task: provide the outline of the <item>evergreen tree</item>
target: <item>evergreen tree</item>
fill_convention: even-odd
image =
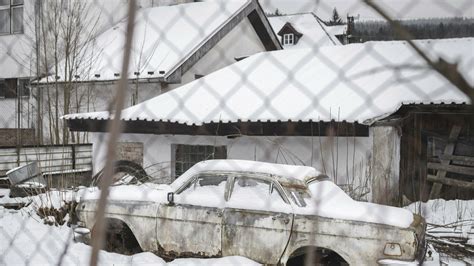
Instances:
[[[279,10],[277,7],[274,14],[276,15],[274,16],[282,16],[283,15]]]
[[[334,8],[333,11],[331,20],[327,23],[330,25],[342,25],[344,24],[341,17],[339,15],[336,8]]]

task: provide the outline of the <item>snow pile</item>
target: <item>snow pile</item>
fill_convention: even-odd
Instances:
[[[0,204],[24,203],[24,204],[28,205],[27,208],[24,208],[23,211],[31,212],[34,211],[40,207],[44,207],[59,208],[63,206],[67,202],[71,202],[75,200],[76,194],[73,190],[66,190],[62,191],[58,190],[51,190],[46,193],[40,194],[35,196],[25,197],[20,197],[10,198],[9,193],[2,198],[0,198]]]
[[[474,200],[467,201],[461,200],[451,200],[438,199],[434,200],[431,200],[425,203],[423,202],[419,202],[413,203],[406,207],[408,209],[423,216],[429,224],[428,228],[428,232],[437,236],[438,237],[451,237],[449,236],[467,238],[469,243],[470,242],[474,241]]]
[[[283,27],[286,23],[290,23],[302,36],[296,45],[284,45],[284,49],[296,49],[317,47],[326,46],[340,45],[341,44],[337,38],[333,34],[329,33],[327,27],[323,25],[323,23],[319,21],[313,13],[303,13],[299,14],[280,16],[276,16],[268,17],[269,22],[275,33],[278,33]]]
[[[449,224],[461,221],[474,220],[474,200],[467,201],[461,200],[451,200],[437,199],[435,200],[431,200],[427,202],[419,202],[413,203],[406,207],[408,209],[413,212],[418,213],[424,217],[428,223],[439,225]]]
[[[0,233],[0,264],[11,265],[31,264],[36,265],[58,265],[61,260],[61,265],[88,265],[92,248],[82,243],[74,243],[72,229],[64,225],[58,227],[45,225],[39,217],[32,213],[25,212],[24,210],[18,211],[7,210],[0,206],[0,228],[3,228]],[[144,253],[133,256],[127,256],[105,252],[101,252],[100,257],[100,265],[123,264],[140,265],[145,264],[164,265],[165,262],[151,253]]]
[[[406,42],[394,41],[392,42],[371,42],[341,46],[323,47],[316,51],[309,49],[299,49],[260,53],[210,74],[200,79],[126,109],[122,113],[122,120],[139,120],[175,122],[190,125],[200,125],[213,122],[262,121],[328,121],[335,119],[351,122],[357,121],[369,124],[376,118],[380,118],[396,111],[402,104],[415,103],[457,103],[470,102],[466,96],[434,70],[429,69]],[[434,60],[441,56],[449,62],[459,61],[459,68],[470,84],[474,84],[474,69],[471,64],[474,60],[474,38],[416,41]],[[109,119],[109,112],[97,112],[67,115],[63,119]]]
[[[92,248],[84,244],[74,242],[72,229],[65,225],[59,226],[47,226],[36,213],[34,204],[45,204],[43,206],[54,206],[58,207],[64,204],[64,199],[71,200],[74,196],[75,192],[54,192],[26,198],[2,198],[0,203],[15,202],[33,202],[27,207],[17,210],[9,210],[0,205],[0,265],[22,265],[26,264],[41,265],[88,265]],[[101,251],[99,257],[99,265],[222,265],[259,265],[258,263],[243,257],[236,256],[213,259],[177,259],[167,264],[164,260],[150,252],[146,252],[129,256]]]
[[[295,208],[296,213],[317,215],[324,217],[381,224],[385,224],[405,228],[409,227],[413,220],[413,213],[404,209],[370,203],[354,201],[340,188],[331,181],[312,182],[309,186],[312,195],[312,199],[308,201],[306,207]]]
[[[425,202],[416,202],[404,207],[407,209],[423,216],[428,224],[427,230],[428,240],[432,237],[441,241],[449,241],[450,237],[454,239],[467,238],[466,244],[470,245],[474,245],[474,200],[452,200],[436,199]],[[439,253],[431,246],[432,256],[422,264],[426,266],[449,265],[472,265],[474,262],[474,257],[466,258],[462,261],[453,258],[443,252]]]
[[[166,194],[171,191],[170,187],[166,185],[158,185],[150,183],[147,183],[139,185],[128,185],[114,186],[110,187],[108,200],[125,201],[142,201],[163,202],[167,202]],[[81,189],[77,194],[79,198],[76,199],[76,201],[85,200],[99,200],[101,191],[96,187],[89,188]]]

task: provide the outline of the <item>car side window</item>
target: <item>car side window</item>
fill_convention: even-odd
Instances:
[[[235,177],[234,184],[227,206],[234,208],[255,210],[274,211],[284,211],[289,206],[282,197],[280,193],[276,188],[272,182],[256,178],[246,177]]]
[[[176,203],[194,205],[199,206],[218,207],[222,207],[225,202],[225,192],[227,181],[227,175],[211,174],[207,174],[203,175],[199,175],[180,192],[176,196]]]

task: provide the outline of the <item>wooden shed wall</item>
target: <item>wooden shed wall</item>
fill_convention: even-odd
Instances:
[[[415,112],[411,112],[402,119],[401,128],[402,134],[400,152],[400,199],[407,197],[410,201],[421,200],[425,201],[429,199],[433,183],[427,180],[428,173],[433,173],[433,169],[427,169],[428,161],[433,159],[432,154],[432,141],[433,138],[443,139],[447,141],[453,127],[457,125],[462,128],[457,138],[453,156],[454,155],[474,156],[474,113],[471,113],[472,110],[452,110],[446,111],[438,110],[425,112],[421,110]],[[440,196],[445,199],[462,198],[473,198],[473,190],[466,189],[458,186],[449,186],[443,185]],[[456,178],[458,181],[461,176],[448,173],[448,177]],[[471,182],[474,180],[468,178],[463,180]]]

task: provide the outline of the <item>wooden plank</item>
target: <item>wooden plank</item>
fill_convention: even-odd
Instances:
[[[439,178],[436,176],[432,175],[428,175],[427,178],[427,180],[432,182],[439,183],[451,186],[459,187],[463,188],[470,189],[474,190],[474,182],[470,182],[464,181],[448,178]]]
[[[429,169],[433,169],[435,170],[448,172],[460,174],[472,176],[474,176],[474,169],[473,167],[469,167],[453,165],[445,165],[438,163],[429,163],[427,164]]]
[[[448,142],[444,150],[444,155],[453,155],[453,154],[455,147],[455,141],[458,137],[461,131],[461,126],[457,125],[454,125],[451,129],[448,140]],[[434,183],[431,190],[429,198],[431,199],[438,198],[439,198],[442,187],[442,183]],[[440,169],[437,173],[436,178],[441,179],[445,178],[447,172]],[[441,164],[445,165],[449,165],[451,162],[451,160],[441,160]]]
[[[439,158],[441,160],[448,160],[455,161],[466,162],[470,162],[474,163],[474,157],[463,156],[451,155],[444,155],[444,154],[437,157],[432,157],[435,158]]]

